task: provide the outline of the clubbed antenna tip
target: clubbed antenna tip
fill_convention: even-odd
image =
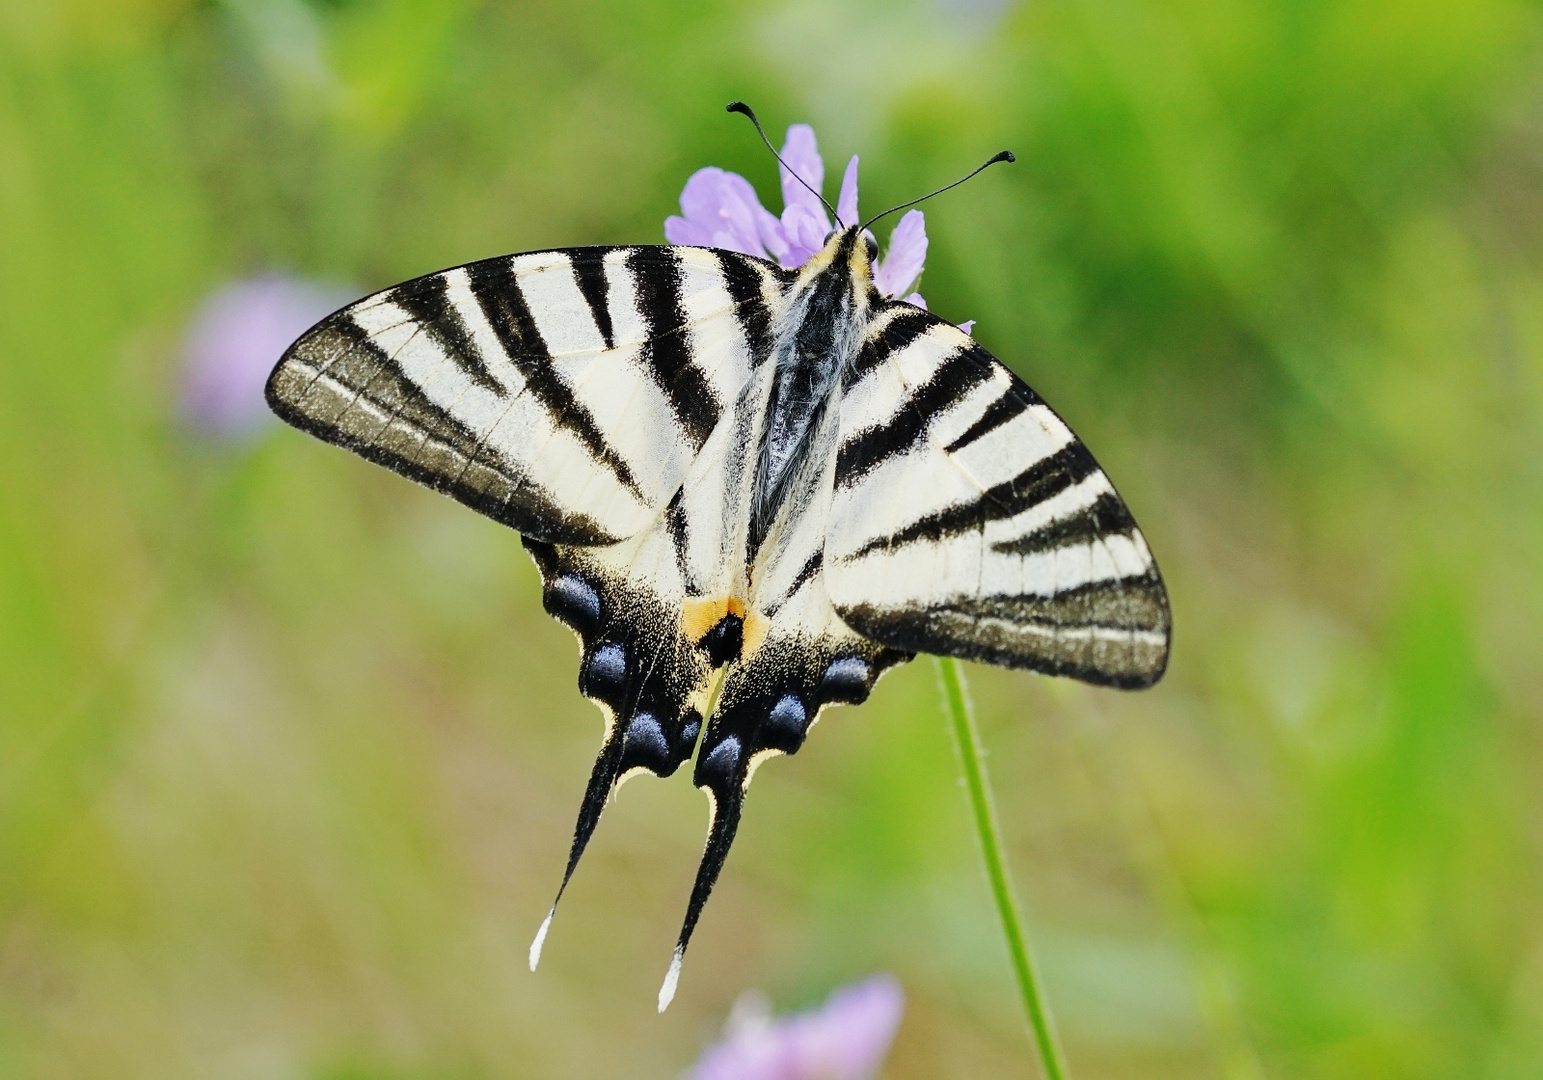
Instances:
[[[888,209],[865,222],[862,227],[866,229],[884,217],[917,204],[960,185],[992,165],[1001,162],[1013,163],[1016,159],[1012,151],[1002,150],[964,177],[921,197]]]
[[[767,147],[783,168],[822,203],[833,218],[837,217],[836,211],[823,196],[820,192],[816,190],[802,177],[798,173],[787,166],[769,140],[753,110],[745,102],[735,100],[726,106],[726,112],[743,114],[749,118]]]

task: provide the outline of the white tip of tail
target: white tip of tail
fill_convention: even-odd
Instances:
[[[683,960],[683,949],[678,945],[674,952],[671,963],[659,993],[658,1000],[658,1012],[662,1014],[669,1006],[675,995]]]
[[[529,968],[533,973],[537,970],[544,944],[555,910],[555,905],[542,922],[529,950]]]

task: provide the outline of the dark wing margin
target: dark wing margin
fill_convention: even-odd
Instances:
[[[1155,684],[1166,668],[1172,627],[1168,599],[1158,567],[1129,510],[1085,446],[1038,395],[961,330],[918,309],[897,302],[880,314],[843,388],[835,497],[824,565],[832,599],[841,618],[860,634],[891,648],[930,652],[1077,678],[1098,685],[1135,689]]]

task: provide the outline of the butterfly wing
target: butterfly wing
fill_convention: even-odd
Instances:
[[[645,529],[678,490],[691,462],[749,375],[749,351],[731,340],[739,333],[738,307],[761,292],[769,269],[743,256],[694,248],[600,247],[539,252],[486,260],[408,281],[344,308],[310,330],[290,348],[268,381],[271,408],[289,423],[434,488],[539,541],[590,546],[615,543]]]
[[[1103,685],[1134,689],[1154,684],[1166,667],[1170,634],[1169,602],[1157,566],[1130,512],[1084,445],[1038,395],[959,329],[909,305],[894,304],[878,316],[842,389],[839,448],[824,569],[831,598],[842,619],[866,638],[897,649],[932,652],[1072,677]]]
[[[579,690],[601,707],[606,729],[578,816],[564,888],[616,784],[636,770],[672,774],[695,747],[715,658],[709,597],[724,595],[744,534],[725,518],[746,478],[738,452],[759,399],[746,385],[769,353],[771,326],[782,302],[787,276],[769,263],[730,252],[688,247],[574,248],[497,258],[426,276],[375,294],[328,317],[293,345],[268,381],[268,402],[288,422],[455,498],[520,532],[543,577],[545,607],[581,639]],[[531,948],[534,968],[551,915]]]

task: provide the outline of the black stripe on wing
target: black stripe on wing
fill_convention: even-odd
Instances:
[[[852,386],[894,353],[909,345],[939,321],[924,310],[902,302],[891,304],[885,313],[887,319],[878,333],[871,337],[864,343],[844,379],[844,388]]]
[[[765,299],[763,273],[745,257],[735,253],[714,249],[727,290],[735,304],[736,317],[749,345],[752,370],[756,370],[770,354],[772,343],[772,312]],[[779,271],[777,276],[785,283],[788,277]]]
[[[1041,403],[1038,395],[1025,385],[1016,385],[990,404],[978,419],[944,448],[947,453],[956,453],[1008,423],[1027,410],[1031,405]]]
[[[401,285],[390,291],[390,300],[409,314],[417,324],[434,337],[446,354],[474,383],[502,397],[508,397],[508,389],[494,377],[458,311],[449,297],[447,274],[433,274]]]
[[[1120,689],[1141,689],[1155,684],[1166,670],[1171,619],[1165,588],[1155,566],[1145,576],[1091,583],[1050,596],[990,595],[922,607],[889,607],[868,603],[840,607],[841,617],[854,631],[893,648],[935,653],[1066,677]]]
[[[992,377],[989,355],[977,345],[970,345],[946,358],[925,382],[910,389],[902,405],[889,420],[861,431],[845,440],[839,448],[837,467],[838,486],[849,486],[859,481],[862,476],[890,457],[906,453],[925,436],[936,415],[964,397],[971,390]]]
[[[612,249],[599,247],[573,249],[569,254],[575,281],[590,310],[593,319],[607,349],[614,347],[614,333],[608,298],[608,282],[603,261]]]
[[[847,558],[855,559],[876,550],[887,549],[918,541],[933,541],[979,529],[987,522],[1012,517],[1054,496],[1099,471],[1096,461],[1080,441],[1073,441],[1059,451],[1037,462],[1013,478],[986,490],[976,499],[925,515],[896,532],[870,540]]]
[[[582,404],[552,366],[550,352],[537,327],[520,288],[511,258],[503,257],[470,264],[466,268],[472,291],[509,359],[526,381],[526,388],[544,407],[555,425],[572,433],[596,459],[610,469],[621,483],[642,502],[647,502],[628,463],[608,442],[588,409]]]
[[[1015,539],[993,543],[992,550],[1005,554],[1030,555],[1080,543],[1088,543],[1105,536],[1133,534],[1138,530],[1134,519],[1121,499],[1112,490],[1101,493],[1091,505],[1068,516],[1054,519],[1045,525]]]
[[[627,259],[627,268],[633,275],[639,312],[648,329],[642,357],[655,381],[665,393],[684,433],[693,447],[701,448],[720,416],[720,404],[692,354],[692,340],[682,296],[682,270],[677,256],[667,248],[636,248]]]

